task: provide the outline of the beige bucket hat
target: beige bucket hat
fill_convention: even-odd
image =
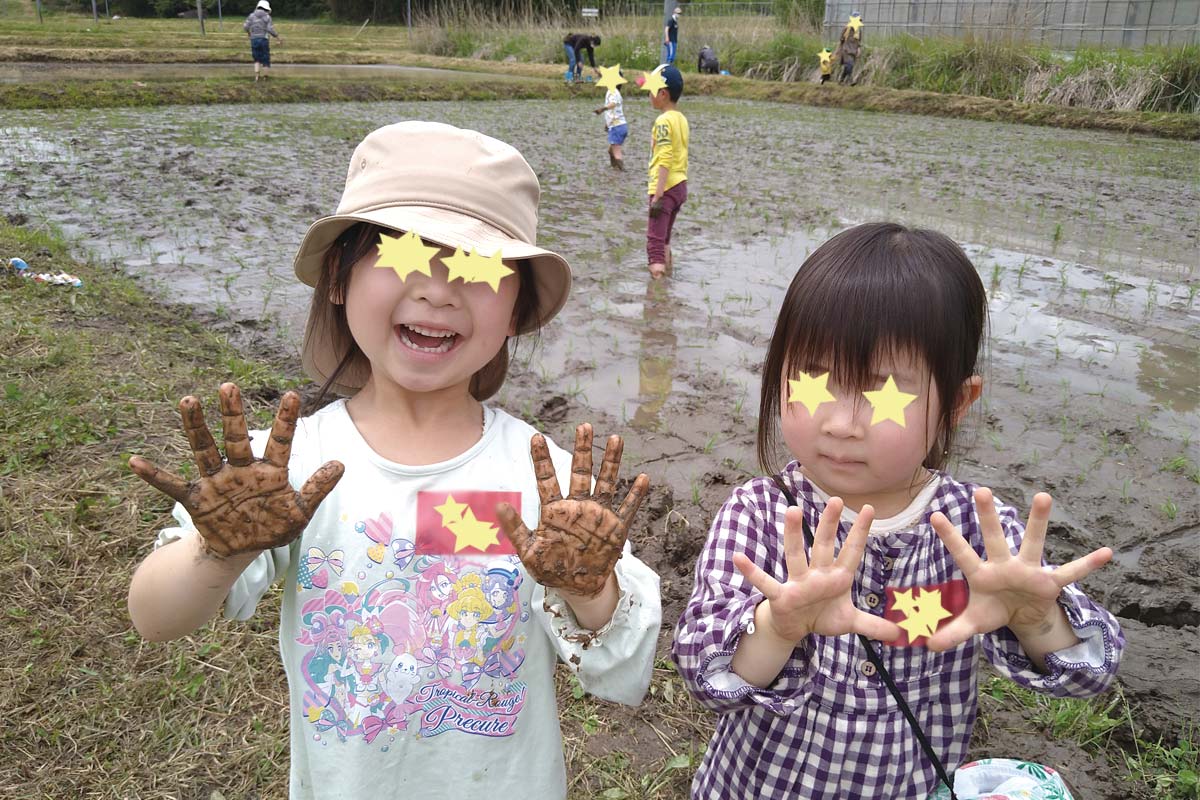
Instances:
[[[414,232],[427,241],[451,248],[471,249],[490,256],[499,251],[506,260],[531,260],[539,301],[534,321],[517,333],[527,333],[548,323],[566,303],[572,280],[571,267],[563,257],[536,245],[540,186],[534,171],[514,147],[480,133],[434,122],[414,121],[391,124],[373,131],[354,149],[342,198],[334,214],[312,223],[304,237],[294,261],[294,272],[305,285],[317,286],[327,250],[345,230],[361,220],[399,232]],[[321,384],[334,372],[345,345],[334,341],[324,326],[315,325],[311,312],[302,347],[302,363],[308,375]],[[344,393],[361,388],[366,375],[341,375],[335,389]]]

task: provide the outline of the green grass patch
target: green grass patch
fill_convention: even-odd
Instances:
[[[1025,716],[1037,729],[1046,730],[1053,739],[1070,741],[1091,752],[1103,754],[1123,771],[1131,786],[1152,791],[1152,797],[1179,800],[1200,800],[1200,752],[1197,748],[1199,729],[1194,725],[1185,725],[1175,742],[1147,741],[1141,738],[1131,709],[1120,689],[1098,698],[1084,699],[1051,697],[1019,686],[1005,678],[991,677],[982,682],[980,694],[1000,705],[1021,707],[1027,711]],[[988,706],[985,702],[980,717],[986,717]],[[1114,741],[1119,738],[1122,743],[1119,747]]]

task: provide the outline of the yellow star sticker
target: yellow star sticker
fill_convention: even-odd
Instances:
[[[919,597],[913,597],[912,592],[921,590],[907,590],[895,592],[893,598],[893,609],[905,614],[905,619],[897,623],[907,633],[910,643],[921,637],[932,637],[942,619],[953,616],[952,612],[944,608],[941,599],[941,590],[931,589],[921,593]]]
[[[473,269],[470,281],[486,283],[498,294],[500,280],[514,272],[504,264],[499,249],[491,256],[485,257],[476,251],[473,255],[472,265]]]
[[[486,257],[478,253],[456,249],[453,255],[442,259],[448,270],[448,282],[461,278],[466,283],[488,283],[498,294],[499,282],[509,274],[513,274],[513,270],[504,264],[500,251]]]
[[[863,25],[863,22],[860,15],[850,16],[848,21],[847,26],[851,28],[856,35],[858,35]]]
[[[893,420],[902,427],[906,426],[904,414],[904,410],[918,395],[911,394],[899,391],[893,376],[889,375],[883,388],[877,391],[867,391],[861,392],[874,409],[870,426],[886,420]]]
[[[456,536],[455,553],[472,546],[482,552],[491,546],[498,543],[498,529],[495,524],[477,520],[472,510],[468,507],[461,519],[446,525]]]
[[[468,505],[455,501],[452,495],[447,494],[446,501],[441,505],[434,508],[441,516],[443,527],[450,527],[451,522],[456,522],[462,519],[464,511],[468,509]]]
[[[375,266],[379,268],[392,268],[401,280],[405,280],[410,273],[417,272],[431,277],[430,262],[440,248],[425,245],[420,237],[415,232],[409,232],[398,237],[380,233],[379,256]]]
[[[644,82],[641,88],[653,95],[663,89],[667,88],[661,73],[662,69],[661,66],[649,73],[644,73]]]
[[[457,279],[461,278],[466,282],[470,280],[472,269],[471,260],[469,252],[465,252],[460,248],[456,248],[453,255],[441,259],[443,264],[447,267],[449,273],[448,278],[448,282],[452,282]]]
[[[810,415],[814,415],[817,409],[822,403],[837,400],[827,389],[828,372],[816,377],[802,372],[799,380],[788,380],[789,388],[789,403],[799,402],[804,405]]]
[[[826,48],[824,48],[817,53],[820,65],[822,68],[829,67],[831,64],[832,53]]]
[[[620,75],[620,64],[610,67],[600,67],[601,77],[595,82],[597,86],[607,91],[611,89],[615,90],[620,85],[627,83],[627,79]]]

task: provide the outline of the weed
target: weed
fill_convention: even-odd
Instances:
[[[1160,506],[1160,509],[1168,520],[1175,520],[1178,513],[1178,506],[1173,500],[1169,499]]]

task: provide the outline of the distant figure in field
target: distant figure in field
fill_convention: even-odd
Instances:
[[[705,74],[719,74],[720,69],[719,60],[715,52],[710,46],[706,45],[699,50],[698,61],[698,72]]]
[[[665,64],[674,64],[676,58],[678,46],[678,19],[682,12],[680,7],[674,7],[672,16],[668,20],[664,28],[664,38],[663,42],[665,49]]]
[[[852,75],[856,61],[859,56],[863,40],[863,21],[859,12],[852,12],[849,19],[840,36],[838,47],[834,53],[834,60],[842,65],[842,70],[839,76],[839,83],[844,83],[848,81],[853,85]]]
[[[825,84],[831,80],[833,65],[833,55],[826,46],[816,54],[819,60],[820,78],[820,84]]]
[[[600,35],[582,34],[568,34],[563,41],[564,49],[568,59],[568,70],[576,81],[580,79],[582,71],[582,52],[586,50],[588,60],[594,74],[599,77],[600,73],[596,65],[593,48],[602,44]]]
[[[256,81],[260,80],[260,70],[262,79],[269,75],[270,61],[270,49],[268,36],[274,36],[281,44],[282,40],[274,29],[271,17],[271,8],[268,0],[259,0],[254,11],[247,17],[242,28],[249,34]]]

